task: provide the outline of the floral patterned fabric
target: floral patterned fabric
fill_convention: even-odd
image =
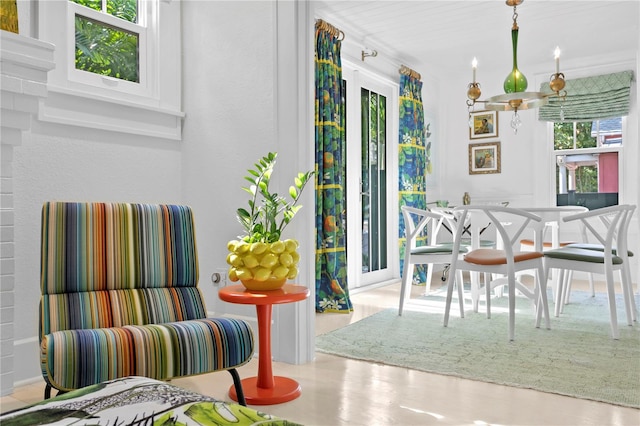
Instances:
[[[127,377],[82,388],[0,416],[0,423],[4,426],[61,425],[184,425],[219,426],[232,425],[237,426],[250,425],[291,426],[296,424],[238,404],[225,402],[153,379],[138,377]]]
[[[426,209],[426,184],[427,150],[431,148],[426,145],[428,136],[425,127],[424,113],[421,92],[423,83],[415,77],[402,74],[400,79],[399,118],[399,204],[422,209]],[[403,271],[406,241],[404,219],[402,213],[399,213],[399,233],[400,271]],[[426,265],[416,265],[412,283],[418,285],[426,284]],[[425,234],[417,238],[417,245],[426,244],[427,235]]]
[[[353,310],[349,295],[347,280],[346,247],[346,225],[345,214],[346,210],[345,187],[346,166],[345,147],[345,102],[340,53],[341,43],[334,32],[316,27],[316,45],[315,68],[316,79],[315,114],[316,176],[316,312],[338,312],[347,313]]]

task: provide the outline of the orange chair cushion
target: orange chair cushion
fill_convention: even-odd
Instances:
[[[489,249],[477,249],[464,256],[464,260],[470,263],[482,265],[496,265],[507,264],[507,259],[503,250]],[[517,262],[540,258],[544,256],[542,252],[531,251],[533,252],[520,252],[514,254],[514,261]]]
[[[534,241],[531,239],[523,239],[519,241],[522,245],[534,247]],[[543,247],[546,248],[552,248],[552,242],[548,241],[544,241],[543,243]],[[568,241],[566,242],[560,242],[558,246],[563,247],[570,244],[575,244],[575,242]]]

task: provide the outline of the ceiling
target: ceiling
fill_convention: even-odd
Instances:
[[[471,78],[471,59],[478,57],[478,79],[482,80],[483,69],[504,69],[505,76],[511,68],[511,31],[513,8],[505,5],[504,0],[479,1],[475,0],[429,0],[395,1],[319,0],[315,3],[315,16],[328,22],[345,32],[345,47],[350,40],[358,44],[358,48],[367,47],[378,51],[378,56],[365,61],[386,60],[411,67],[421,73],[439,74],[467,72]],[[564,0],[527,0],[517,8],[519,25],[518,66],[524,73],[542,71],[541,64],[549,64],[544,70],[554,71],[553,52],[557,45],[562,49],[561,66],[585,66],[584,59],[593,57],[606,58],[621,52],[638,52],[640,41],[640,0],[619,1],[603,0],[598,1]],[[529,70],[529,64],[536,64],[537,69]],[[580,58],[581,62],[574,64],[573,58]]]

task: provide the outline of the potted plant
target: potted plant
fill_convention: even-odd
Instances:
[[[259,160],[244,178],[251,185],[241,188],[249,193],[248,208],[237,208],[236,217],[244,229],[244,234],[236,240],[229,241],[227,262],[230,266],[228,275],[231,281],[241,281],[248,289],[259,290],[268,290],[280,288],[286,281],[297,276],[299,255],[297,251],[298,243],[295,239],[281,240],[282,232],[301,208],[298,202],[304,188],[313,175],[313,171],[299,172],[289,190],[289,199],[271,192],[269,188],[271,177],[276,161],[277,153],[270,152]]]

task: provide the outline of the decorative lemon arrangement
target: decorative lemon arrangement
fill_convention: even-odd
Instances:
[[[298,242],[294,239],[281,240],[282,232],[302,206],[297,204],[304,188],[313,175],[312,171],[298,174],[289,190],[289,201],[276,193],[271,193],[269,189],[270,178],[276,161],[277,153],[269,153],[254,165],[256,169],[249,169],[245,179],[252,185],[241,188],[251,195],[248,202],[249,208],[238,208],[236,215],[245,232],[238,240],[229,241],[227,262],[230,266],[228,275],[231,281],[241,281],[246,288],[253,290],[271,290],[279,288],[289,279],[295,278],[298,273]]]

